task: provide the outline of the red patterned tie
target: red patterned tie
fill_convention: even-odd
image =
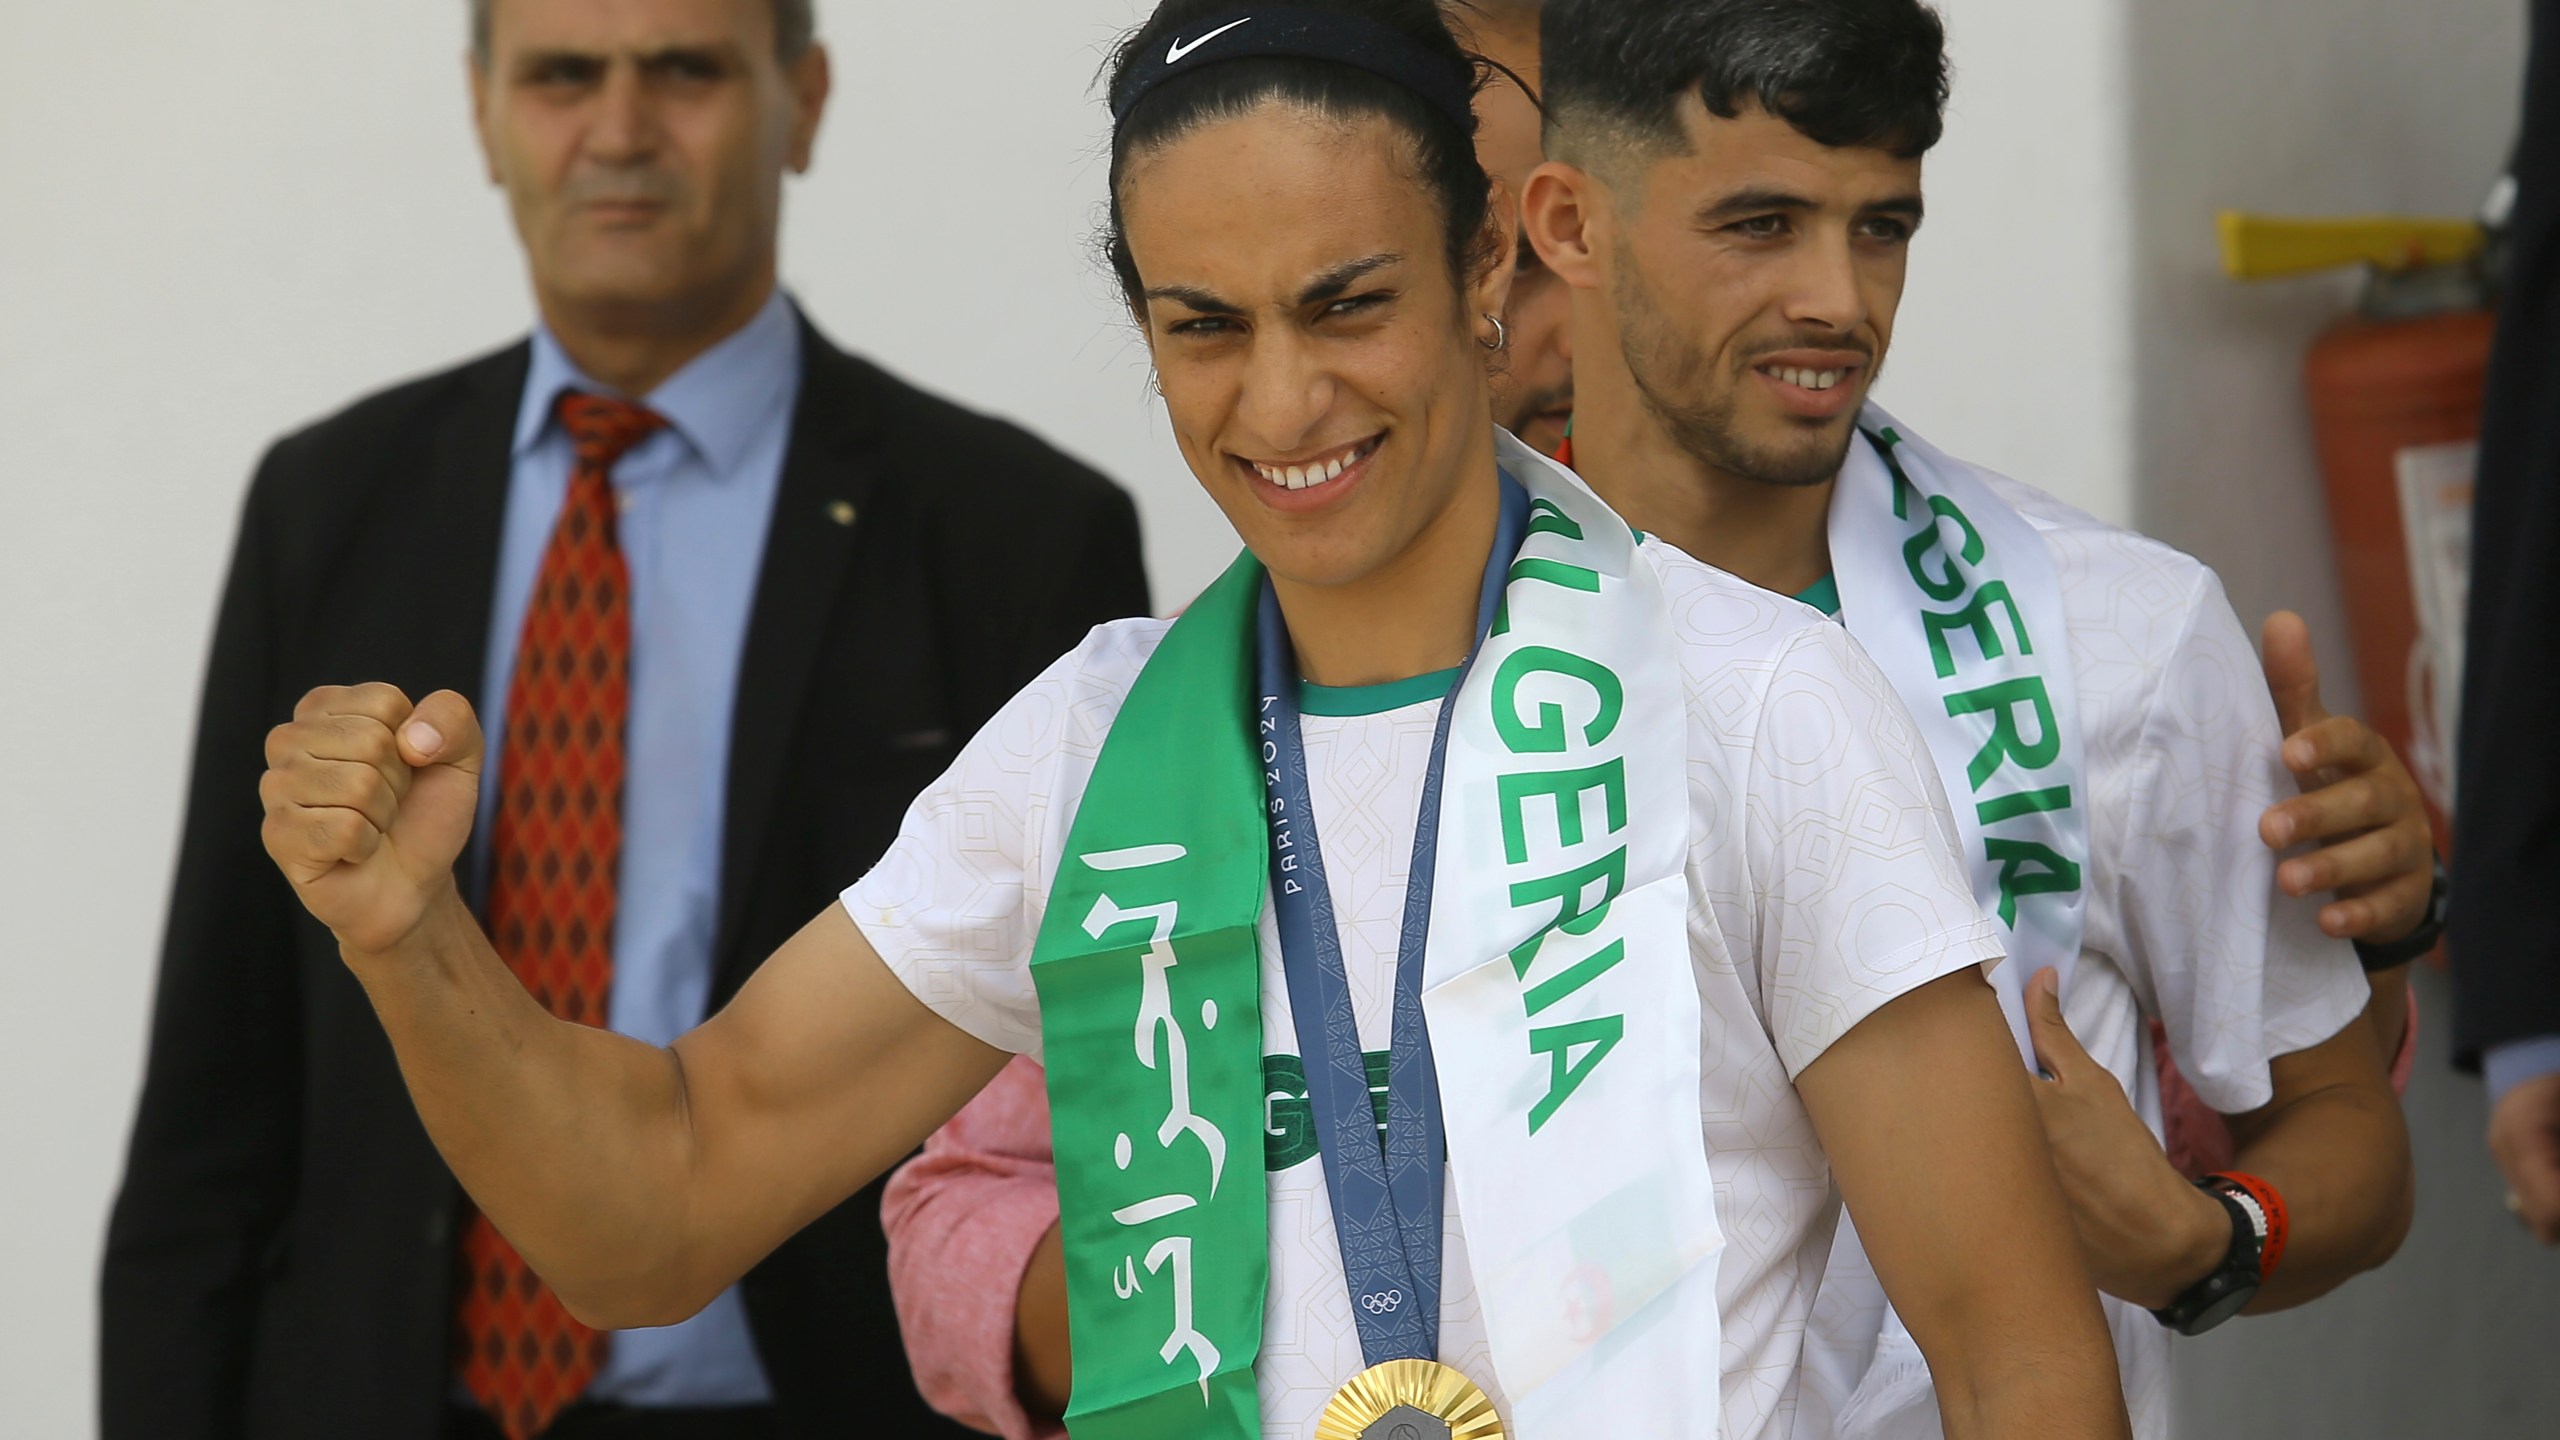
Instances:
[[[506,706],[499,805],[492,829],[487,919],[498,949],[533,995],[557,1016],[590,1026],[606,1024],[617,900],[630,645],[628,571],[617,541],[612,469],[628,450],[665,424],[663,418],[627,402],[571,392],[560,399],[557,414],[577,454],[572,479],[532,593]],[[484,1216],[474,1214],[460,1244],[465,1283],[456,1308],[458,1366],[465,1386],[512,1440],[536,1437],[595,1380],[606,1355],[608,1337],[579,1324]]]

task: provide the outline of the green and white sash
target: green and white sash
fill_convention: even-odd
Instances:
[[[1455,702],[1423,1001],[1438,1061],[1452,1180],[1512,1433],[1536,1440],[1594,1435],[1713,1436],[1720,1390],[1714,1281],[1721,1245],[1699,1111],[1699,1006],[1687,943],[1685,705],[1665,601],[1627,526],[1562,469],[1504,437],[1502,465],[1530,491],[1533,521],[1504,593],[1503,613]],[[1067,1423],[1078,1440],[1260,1436],[1254,1376],[1269,1264],[1260,1146],[1264,1099],[1257,921],[1267,893],[1260,742],[1251,688],[1259,566],[1245,556],[1171,628],[1124,702],[1076,814],[1034,956],[1063,1216],[1076,1385]]]
[[[1917,722],[1954,812],[1978,902],[2008,935],[2008,959],[1992,977],[2023,1057],[2033,1062],[2023,1003],[2024,981],[2046,967],[2058,968],[2066,980],[2078,958],[2085,915],[2088,832],[2083,734],[2060,585],[2043,538],[1974,468],[1920,441],[1871,404],[1838,483],[1830,514],[1830,544],[1845,624],[1885,674]]]
[[[2085,917],[2089,852],[2084,741],[2061,590],[2050,553],[2032,523],[1998,495],[1980,471],[1918,440],[1880,408],[1867,407],[1829,511],[1830,547],[1845,624],[1886,676],[1917,722],[1953,810],[1977,901],[2004,929],[2008,957],[1991,978],[2023,1057],[2034,1065],[2023,995],[2026,980],[2050,966],[2067,982],[2078,958]],[[1839,1419],[1841,1436],[1877,1440],[1939,1433],[1926,1365],[1899,1316],[1888,1309],[1875,1360]],[[1851,1225],[1844,1219],[1828,1283],[1874,1283]]]

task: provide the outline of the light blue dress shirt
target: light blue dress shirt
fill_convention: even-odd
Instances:
[[[2519,1085],[2560,1072],[2560,1036],[2547,1036],[2505,1043],[2488,1048],[2483,1057],[2484,1079],[2492,1108]]]
[[[664,1046],[706,1019],[722,878],[722,842],[734,699],[746,634],[800,384],[801,342],[797,312],[778,289],[753,321],[670,378],[642,402],[670,423],[624,456],[612,478],[619,505],[618,537],[630,574],[632,644],[621,855],[609,1023],[619,1033]],[[537,331],[517,426],[481,709],[490,754],[503,758],[506,704],[526,612],[572,471],[574,447],[555,417],[557,399],[566,390],[613,393],[581,374],[547,329]],[[615,1334],[607,1365],[589,1393],[600,1400],[638,1406],[718,1407],[766,1403],[771,1396],[736,1289],[685,1325]],[[484,772],[479,834],[496,814],[501,764]]]

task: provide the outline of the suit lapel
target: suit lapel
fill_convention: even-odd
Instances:
[[[512,484],[514,434],[530,363],[530,346],[520,344],[472,368],[461,403],[434,435],[427,479],[432,493],[442,500],[422,517],[416,547],[430,574],[438,577],[443,601],[432,608],[433,623],[420,628],[412,670],[424,686],[455,689],[481,704],[507,499]],[[461,870],[466,896],[476,908],[479,867],[468,862],[468,850]]]
[[[785,784],[788,743],[800,718],[873,485],[873,468],[863,463],[879,422],[855,364],[802,321],[803,376],[741,663],[731,738],[718,938],[715,950],[715,996],[729,993],[749,874]]]

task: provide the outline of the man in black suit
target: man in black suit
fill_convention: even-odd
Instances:
[[[2560,0],[2534,0],[2506,284],[2480,449],[2459,773],[2464,781],[2458,808],[2450,921],[2457,1003],[2456,1050],[2464,1061],[2483,1061],[2492,1101],[2489,1145],[2510,1186],[2510,1205],[2545,1244],[2560,1245],[2560,951],[2548,904],[2560,866],[2560,763],[2550,746],[2550,718],[2560,702],[2551,656],[2560,623],[2560,308]]]
[[[103,1288],[102,1409],[106,1440],[440,1440],[444,1437],[727,1437],[955,1434],[916,1398],[888,1298],[876,1190],[825,1216],[686,1326],[597,1336],[569,1322],[467,1201],[423,1131],[365,995],[260,847],[262,741],[311,687],[356,676],[471,694],[520,733],[496,735],[478,850],[463,862],[474,903],[528,914],[557,900],[606,923],[531,921],[511,962],[556,1011],[665,1041],[728,1000],[752,968],[884,851],[906,806],[993,710],[1094,623],[1147,609],[1133,506],[1112,484],[1020,431],[927,396],[828,344],[776,289],[776,240],[783,172],[805,170],[829,86],[806,0],[478,0],[472,78],[481,142],[524,241],[543,324],[531,343],[375,397],[274,447],[252,488],[213,646],[140,1114],[108,1241]],[[587,775],[602,829],[542,829],[544,767]]]

